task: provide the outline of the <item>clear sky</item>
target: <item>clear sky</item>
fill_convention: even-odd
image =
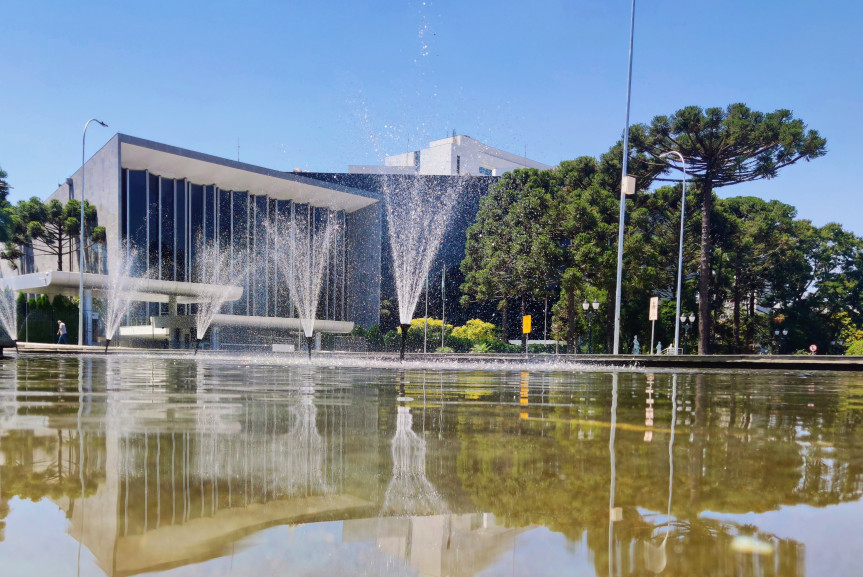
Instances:
[[[88,157],[116,131],[234,159],[239,138],[241,160],[270,168],[344,172],[349,164],[378,164],[384,155],[418,149],[455,131],[549,164],[583,155],[600,155],[621,136],[623,130],[630,0],[551,0],[482,2],[465,0],[332,2],[174,1],[122,2],[5,0],[0,16],[0,166],[9,173],[13,201],[35,195],[45,197],[80,165],[82,127],[94,115],[111,125],[109,129],[91,125],[88,135]],[[777,179],[719,190],[722,196],[749,194],[790,203],[818,226],[833,221],[863,235],[860,120],[857,110],[863,85],[863,54],[858,37],[863,19],[863,3],[847,0],[640,0],[637,7],[631,120],[640,123],[687,105],[722,106],[739,101],[764,112],[786,107],[828,139],[828,156],[784,170]]]

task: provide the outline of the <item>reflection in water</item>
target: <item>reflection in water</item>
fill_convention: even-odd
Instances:
[[[858,509],[863,483],[863,444],[859,444],[863,385],[848,375],[820,375],[816,386],[804,375],[729,375],[602,373],[440,372],[426,389],[424,370],[399,373],[331,368],[281,368],[204,359],[123,358],[25,358],[0,364],[0,525],[0,564],[6,577],[15,559],[29,502],[43,499],[65,515],[76,550],[45,574],[123,575],[177,571],[176,575],[285,573],[324,564],[319,574],[525,575],[540,566],[557,575],[577,566],[585,575],[716,574],[787,576],[849,574],[838,552],[863,546],[852,530],[817,548],[807,523],[760,524],[764,514],[793,520],[800,504],[824,525]],[[61,551],[46,523],[40,549]],[[305,540],[326,532],[314,548]]]
[[[413,419],[409,407],[402,405],[397,407],[396,431],[391,443],[391,449],[393,465],[392,476],[386,491],[382,511],[383,515],[409,516],[438,514],[447,511],[446,503],[426,476],[426,441],[413,431]]]

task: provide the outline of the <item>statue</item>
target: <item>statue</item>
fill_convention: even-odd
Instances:
[[[639,355],[640,353],[640,344],[636,335],[634,338],[633,347],[633,354],[635,355]]]
[[[657,355],[661,355],[662,353],[662,346],[661,342],[657,342],[656,349],[656,353]]]

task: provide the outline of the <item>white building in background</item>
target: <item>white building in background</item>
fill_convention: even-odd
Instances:
[[[512,170],[524,168],[533,168],[541,170],[553,168],[548,165],[486,145],[466,135],[454,135],[450,137],[432,141],[428,148],[386,157],[384,165],[350,165],[348,172],[354,174],[455,175],[478,176],[499,176]]]

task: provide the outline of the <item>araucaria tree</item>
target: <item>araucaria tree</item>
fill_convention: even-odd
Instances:
[[[11,209],[11,234],[4,250],[0,256],[9,262],[11,268],[17,268],[15,261],[21,257],[25,248],[31,249],[35,255],[46,255],[56,258],[56,270],[60,271],[64,270],[64,257],[68,257],[69,270],[72,269],[73,256],[79,251],[80,219],[81,206],[79,201],[73,199],[63,204],[55,198],[44,204],[37,196],[25,201],[21,201]],[[101,241],[104,237],[104,227],[96,226],[97,216],[95,208],[85,200],[85,230],[90,244]]]
[[[710,354],[711,332],[710,297],[712,281],[711,254],[711,238],[714,189],[744,182],[775,177],[780,169],[802,160],[810,160],[826,153],[826,140],[813,130],[808,130],[802,120],[794,118],[790,110],[778,110],[767,114],[751,110],[745,104],[733,104],[724,109],[690,106],[679,110],[670,116],[656,116],[650,125],[637,125],[632,128],[630,136],[633,152],[646,154],[664,164],[659,155],[674,149],[685,157],[687,172],[700,196],[701,212],[701,248],[699,262],[699,353]],[[666,164],[666,170],[681,170],[679,165]]]

